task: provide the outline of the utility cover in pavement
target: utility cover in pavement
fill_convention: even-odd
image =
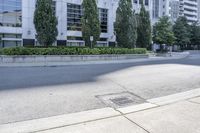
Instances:
[[[95,96],[98,98],[105,104],[110,107],[117,108],[133,105],[138,104],[144,103],[145,101],[144,99],[140,98],[140,97],[133,94],[129,92],[121,92],[123,93],[118,93],[110,94]]]

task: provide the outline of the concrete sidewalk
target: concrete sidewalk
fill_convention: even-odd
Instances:
[[[88,111],[72,114],[63,115],[27,121],[0,125],[0,133],[30,133],[34,132],[39,133],[200,133],[200,89],[193,90],[164,97],[147,100],[146,103],[128,107],[115,109],[111,108],[106,108]]]

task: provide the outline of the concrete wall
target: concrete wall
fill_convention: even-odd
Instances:
[[[97,61],[114,60],[132,59],[144,58],[148,58],[148,55],[146,54],[136,55],[138,54],[128,54],[126,55],[70,55],[56,56],[52,55],[44,56],[10,56],[3,56],[5,55],[0,56],[0,63],[32,63],[49,62],[67,62],[84,61]]]

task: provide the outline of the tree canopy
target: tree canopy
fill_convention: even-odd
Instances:
[[[172,45],[173,44],[175,39],[174,34],[172,30],[172,24],[169,19],[170,18],[166,16],[162,16],[164,17],[161,17],[157,23],[156,22],[153,28],[153,40],[155,43],[162,44]]]
[[[85,42],[86,46],[90,46],[91,47],[90,37],[93,36],[92,48],[93,47],[97,44],[97,41],[99,41],[101,32],[100,25],[99,15],[97,6],[96,1],[97,0],[83,0],[82,7],[83,5],[83,16],[81,22],[82,20],[82,32],[83,38]]]
[[[193,23],[190,27],[191,27],[191,36],[190,34],[191,38],[190,39],[191,45],[194,45],[192,46],[197,45],[199,50],[200,48],[200,26],[198,22]]]
[[[151,23],[150,16],[148,11],[146,11],[143,1],[141,1],[142,6],[141,7],[140,12],[138,16],[138,25],[137,32],[138,36],[137,41],[137,47],[146,48],[148,48],[150,46],[152,39]]]
[[[116,12],[116,21],[114,25],[115,25],[116,40],[118,44],[119,47],[132,48],[134,48],[136,44],[137,36],[137,22],[135,14],[133,11],[132,5],[132,1],[130,0],[120,0],[119,3],[119,5]]]
[[[176,38],[175,40],[175,44],[181,46],[182,49],[186,47],[186,44],[187,46],[190,42],[190,32],[192,31],[190,31],[188,23],[186,17],[179,17],[175,23],[173,27],[173,31]]]
[[[46,47],[53,44],[56,40],[56,38],[58,34],[57,26],[58,22],[54,12],[52,8],[52,0],[37,0],[36,5],[36,9],[34,13],[34,23],[37,35],[36,33],[36,35],[37,41],[42,45],[46,46]]]

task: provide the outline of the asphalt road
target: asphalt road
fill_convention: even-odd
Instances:
[[[200,55],[195,54],[183,59],[159,61],[153,61],[134,63],[105,64],[91,65],[83,65],[55,67],[11,67],[13,68],[0,67],[0,124],[20,121],[51,116],[88,110],[92,109],[101,108],[108,106],[101,101],[97,96],[112,94],[119,94],[124,92],[128,92],[143,99],[149,99],[176,93],[198,88],[200,88]]]

